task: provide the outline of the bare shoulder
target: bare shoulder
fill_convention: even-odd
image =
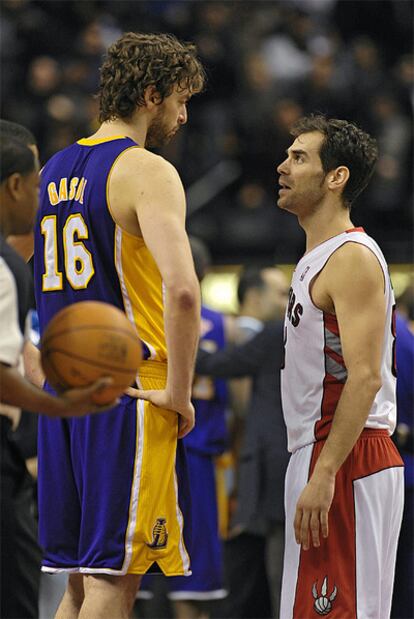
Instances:
[[[384,281],[384,273],[377,257],[370,248],[363,244],[351,241],[344,244],[333,253],[326,266],[325,271],[326,282],[331,290],[346,287],[349,292],[360,290],[367,294],[380,285],[383,289]]]
[[[120,156],[114,165],[112,172],[112,180],[116,182],[124,182],[135,185],[137,182],[141,183],[167,182],[180,181],[177,171],[173,165],[160,156],[140,147],[133,147],[124,151]]]

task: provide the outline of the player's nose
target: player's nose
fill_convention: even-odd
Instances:
[[[288,159],[287,157],[284,161],[277,166],[276,171],[279,175],[286,174],[288,173]]]
[[[187,109],[186,106],[183,106],[180,111],[178,119],[179,124],[186,124],[188,119]]]

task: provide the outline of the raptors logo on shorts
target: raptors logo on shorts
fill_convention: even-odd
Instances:
[[[321,615],[327,615],[332,609],[332,604],[337,596],[338,590],[336,586],[335,586],[330,594],[328,594],[328,577],[325,575],[319,595],[317,587],[317,580],[313,585],[312,590],[312,594],[315,600],[314,604],[314,608],[317,613]]]

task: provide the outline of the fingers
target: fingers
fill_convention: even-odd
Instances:
[[[329,533],[328,518],[328,511],[322,511],[320,516],[321,524],[321,529],[323,538],[327,538]]]
[[[179,418],[179,423],[178,438],[184,438],[193,428],[195,424],[193,419],[189,419],[181,415],[179,415],[178,420]]]
[[[124,393],[128,395],[137,399],[143,399],[141,400],[151,401],[152,396],[153,392],[152,390],[142,390],[131,387],[128,387],[125,391]]]
[[[314,511],[313,510],[310,520],[311,539],[314,547],[320,547],[319,530],[320,524],[319,520],[319,516],[318,512]]]
[[[295,537],[296,543],[302,546],[303,550],[308,550],[310,546],[310,538],[313,546],[316,548],[320,546],[320,539],[319,530],[321,525],[322,530],[322,534],[325,539],[328,535],[327,518],[327,512],[321,512],[321,520],[319,517],[319,512],[315,511],[310,512],[297,507],[295,515],[294,524]],[[322,520],[322,513],[325,517],[325,521]]]
[[[98,407],[95,406],[93,410],[88,412],[96,413],[94,412],[100,412],[111,409],[115,407],[120,403],[120,399],[116,399],[111,402],[105,403],[105,404]]]
[[[102,377],[97,380],[89,387],[84,388],[84,391],[85,395],[89,393],[92,394],[98,393],[111,386],[114,382],[113,378],[111,377]]]
[[[131,397],[138,398],[142,397],[140,396],[141,390],[132,387],[128,387],[124,392],[125,394],[130,396]]]
[[[302,512],[302,517],[299,531],[300,537],[300,542],[304,551],[309,549],[309,531],[310,515],[308,511]]]

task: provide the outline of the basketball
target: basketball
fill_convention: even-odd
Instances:
[[[115,383],[93,396],[94,403],[102,405],[112,401],[132,384],[142,359],[142,349],[141,342],[133,326],[123,312],[114,306],[106,303],[94,301],[83,301],[71,305],[58,312],[48,324],[41,339],[41,362],[46,377],[52,387],[58,391],[89,385],[102,377],[111,376]]]

